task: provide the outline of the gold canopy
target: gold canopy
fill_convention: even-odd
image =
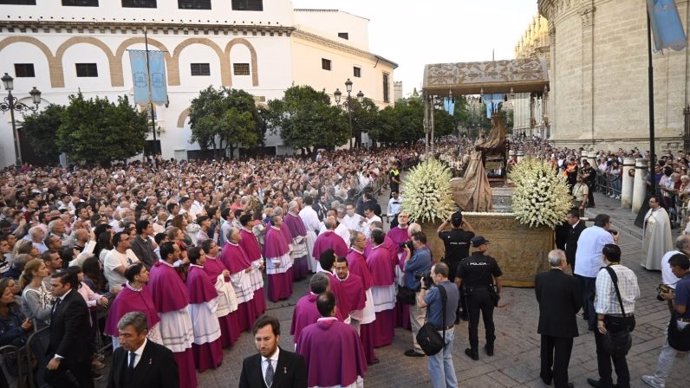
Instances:
[[[454,96],[486,93],[518,93],[543,92],[548,85],[548,75],[547,62],[536,58],[519,59],[478,62],[445,63],[425,65],[423,84],[423,90],[428,95],[446,95],[451,91]]]

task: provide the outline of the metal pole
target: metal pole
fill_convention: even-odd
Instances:
[[[14,144],[16,160],[16,166],[21,168],[22,163],[22,159],[20,143],[18,132],[16,125],[14,113],[15,105],[14,103],[15,99],[10,91],[8,91],[8,105],[10,113],[12,130],[13,130],[14,140]]]
[[[435,122],[434,118],[435,112],[435,97],[432,97],[432,102],[430,105],[430,135],[431,151],[432,155],[434,152],[434,148],[435,138],[434,140],[435,132],[434,134],[435,128]]]
[[[649,170],[651,177],[650,181],[651,187],[651,191],[650,195],[655,195],[656,191],[655,163],[655,125],[654,120],[655,116],[654,111],[654,92],[653,71],[651,33],[649,13],[647,10],[647,32],[648,54],[648,81],[649,103],[649,139],[650,147]]]
[[[151,80],[151,76],[149,58],[149,53],[147,33],[147,28],[144,26],[145,42],[146,63],[147,73],[148,97],[150,107],[150,111],[152,127],[154,151],[154,158],[158,151],[156,135],[155,114],[155,109],[154,105],[152,101]]]
[[[352,92],[348,91],[348,99],[347,104],[349,120],[350,134],[349,148],[352,149],[353,147],[353,128],[352,124],[351,103],[351,93]]]

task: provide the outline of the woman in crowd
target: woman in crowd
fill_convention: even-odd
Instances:
[[[49,325],[52,305],[52,297],[49,291],[46,287],[43,281],[49,274],[48,270],[43,260],[37,259],[32,259],[26,264],[23,272],[20,278],[20,287],[22,290],[22,308],[25,315],[34,322],[34,329],[40,329]]]

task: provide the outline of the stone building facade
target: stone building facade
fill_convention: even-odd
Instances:
[[[513,134],[524,134],[528,136],[533,136],[544,137],[548,136],[548,116],[544,110],[545,104],[544,93],[539,94],[535,93],[512,93],[510,100],[510,106],[513,112]],[[515,48],[515,59],[522,59],[534,57],[549,61],[550,48],[548,25],[548,21],[540,15],[536,15],[533,19],[528,27],[523,34]],[[533,118],[534,122],[530,119]]]
[[[576,146],[586,145],[598,149],[611,149],[638,147],[643,150],[649,150],[647,17],[645,0],[538,0],[538,7],[541,14],[547,19],[550,45],[549,100],[550,139],[559,145]],[[667,51],[653,54],[656,143],[656,151],[680,149],[683,145],[685,123],[684,108],[688,106],[690,63],[687,49],[679,52]],[[681,20],[687,30],[690,11],[687,0],[676,0]]]

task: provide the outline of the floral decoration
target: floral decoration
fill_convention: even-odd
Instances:
[[[439,161],[433,158],[427,158],[411,170],[403,180],[403,210],[410,214],[410,219],[420,223],[447,220],[453,212],[455,208],[450,185],[450,180],[452,176],[450,169]]]
[[[546,161],[533,158],[525,158],[513,168],[508,177],[516,184],[512,202],[512,209],[518,221],[531,227],[547,226],[553,228],[563,222],[567,213],[572,206],[571,199],[565,177],[557,173]]]

